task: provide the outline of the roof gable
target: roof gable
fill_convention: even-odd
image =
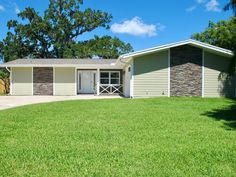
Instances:
[[[123,59],[135,57],[149,54],[164,50],[167,50],[171,48],[180,46],[185,45],[190,45],[204,49],[210,51],[223,55],[227,57],[231,57],[234,55],[232,51],[222,48],[205,43],[190,39],[188,40],[182,41],[165,45],[160,46],[143,50],[142,50],[135,52],[127,54],[120,56],[119,60],[120,59]]]

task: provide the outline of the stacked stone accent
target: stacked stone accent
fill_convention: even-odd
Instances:
[[[201,96],[202,92],[202,49],[197,48],[189,45],[178,46],[180,47],[171,48],[170,51],[170,92],[171,96]]]
[[[53,68],[49,68],[37,67],[35,68],[33,68],[33,81],[34,95],[53,95]]]

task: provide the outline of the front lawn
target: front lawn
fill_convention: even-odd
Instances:
[[[0,111],[0,176],[215,176],[236,176],[236,101],[225,99],[178,98],[157,98],[155,99],[142,99],[132,100],[128,99],[72,101],[41,104]]]

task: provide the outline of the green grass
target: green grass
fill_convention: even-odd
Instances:
[[[0,176],[215,176],[236,176],[236,101],[225,99],[178,98],[177,98],[159,98],[155,99],[145,99],[129,100],[129,99],[73,101],[33,105],[8,110],[0,111]]]

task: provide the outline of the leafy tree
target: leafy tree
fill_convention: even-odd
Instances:
[[[108,23],[111,21],[112,17],[111,15],[105,12],[98,10],[93,10],[89,8],[82,11],[80,9],[80,5],[84,2],[81,0],[50,0],[49,8],[45,11],[45,20],[50,24],[52,28],[49,32],[54,47],[54,51],[57,58],[64,58],[63,54],[65,49],[70,49],[70,45],[67,44],[75,41],[76,38],[86,32],[92,31],[98,27],[102,27],[109,28]]]
[[[94,39],[89,40],[76,43],[77,44],[72,44],[71,47],[72,50],[66,50],[64,54],[65,58],[72,58],[76,57],[77,58],[92,58],[95,56],[101,58],[107,59],[112,58],[117,58],[121,55],[128,52],[132,51],[132,46],[129,44],[124,43],[124,42],[117,38],[113,38],[109,36],[105,36],[101,37],[95,36]]]
[[[20,24],[18,21],[14,20],[10,20],[7,24],[9,30],[12,30],[7,33],[7,34],[6,38],[0,43],[1,53],[4,58],[5,61],[13,60],[17,58],[23,58],[30,55],[39,58],[46,58],[53,55],[51,53],[49,50],[52,45],[50,41],[50,36],[48,36],[48,31],[50,31],[50,24],[49,24],[41,17],[38,14],[34,9],[30,8],[27,8],[22,12],[17,15],[23,20],[28,20],[28,23],[24,24]]]
[[[235,17],[236,15],[236,0],[229,0],[229,4],[228,2],[224,8],[225,11],[232,9]]]
[[[93,10],[89,8],[81,11],[81,5],[83,4],[83,0],[50,0],[49,5],[43,16],[41,16],[32,8],[27,8],[18,14],[22,21],[21,23],[15,20],[9,21],[7,25],[9,30],[5,39],[0,44],[0,53],[6,62],[18,58],[23,58],[27,57],[34,58],[63,58],[72,57],[74,58],[83,56],[84,57],[89,57],[92,55],[91,50],[100,51],[101,46],[92,44],[97,42],[102,44],[102,41],[106,41],[104,48],[110,48],[113,46],[113,55],[107,55],[107,58],[116,56],[124,51],[124,52],[128,52],[132,50],[131,44],[126,44],[116,38],[111,38],[107,39],[107,37],[101,38],[96,38],[89,41],[80,41],[80,36],[87,32],[90,32],[99,27],[109,28],[109,24],[112,18],[111,14],[98,10]],[[96,54],[99,56],[106,56],[103,54]],[[93,46],[93,49],[90,49],[89,46]],[[131,46],[128,51],[127,46]],[[86,47],[82,46],[87,43]],[[96,45],[98,48],[94,48]],[[79,53],[79,51],[84,53]]]
[[[201,33],[196,33],[192,35],[192,38],[197,40],[200,41],[204,42],[220,47],[228,49],[234,51],[235,54],[236,52],[236,17],[233,17],[227,21],[223,20],[220,21],[216,23],[210,21],[209,24],[209,25],[206,29],[206,30]],[[230,71],[231,74],[236,71],[236,56],[234,56],[234,62],[232,63],[232,67]]]

